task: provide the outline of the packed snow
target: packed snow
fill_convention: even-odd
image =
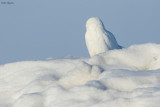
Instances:
[[[88,20],[86,23],[86,32],[85,37],[86,43],[90,56],[93,56],[103,52],[105,52],[109,50],[115,49],[119,49],[123,48],[119,45],[118,44],[113,34],[107,30],[106,29],[104,26],[104,25],[100,19],[96,17],[93,17],[89,19]]]
[[[60,59],[40,61],[27,61],[11,63],[0,66],[0,107],[159,107],[160,103],[160,50],[160,45],[156,44],[144,44],[140,45],[134,45],[127,48],[120,49],[116,50],[111,50],[100,54],[90,58],[76,58]]]

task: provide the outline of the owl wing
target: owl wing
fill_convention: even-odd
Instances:
[[[118,45],[117,41],[114,35],[109,31],[105,30],[103,37],[106,43],[109,47],[111,49],[121,49],[123,47],[119,45]]]

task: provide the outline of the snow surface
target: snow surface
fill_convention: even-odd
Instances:
[[[141,45],[134,45],[130,47],[125,49],[113,50],[97,55],[91,58],[73,58],[52,60],[40,61],[28,61],[11,63],[0,66],[0,107],[159,107],[160,103],[160,45],[156,44],[145,44]]]
[[[85,37],[86,43],[90,56],[93,56],[100,53],[105,52],[109,50],[116,49],[121,49],[122,47],[118,45],[118,44],[113,34],[105,29],[104,25],[100,19],[95,17],[91,17],[93,18],[88,19],[86,23],[86,32]]]

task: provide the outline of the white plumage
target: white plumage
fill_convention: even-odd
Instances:
[[[108,50],[116,49],[120,49],[123,48],[119,45],[118,44],[113,34],[105,29],[105,28],[101,20],[97,18],[94,17],[89,19],[88,20],[86,23],[86,32],[85,37],[86,43],[90,56],[93,56],[97,54],[102,53]]]

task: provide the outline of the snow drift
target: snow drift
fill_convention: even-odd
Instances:
[[[112,50],[93,57],[92,58],[62,59],[43,61],[29,61],[19,62],[2,65],[0,67],[0,107],[159,107],[160,103],[159,101],[160,97],[160,45],[156,44],[144,44],[142,45],[134,45],[128,48],[124,49],[116,50]]]

